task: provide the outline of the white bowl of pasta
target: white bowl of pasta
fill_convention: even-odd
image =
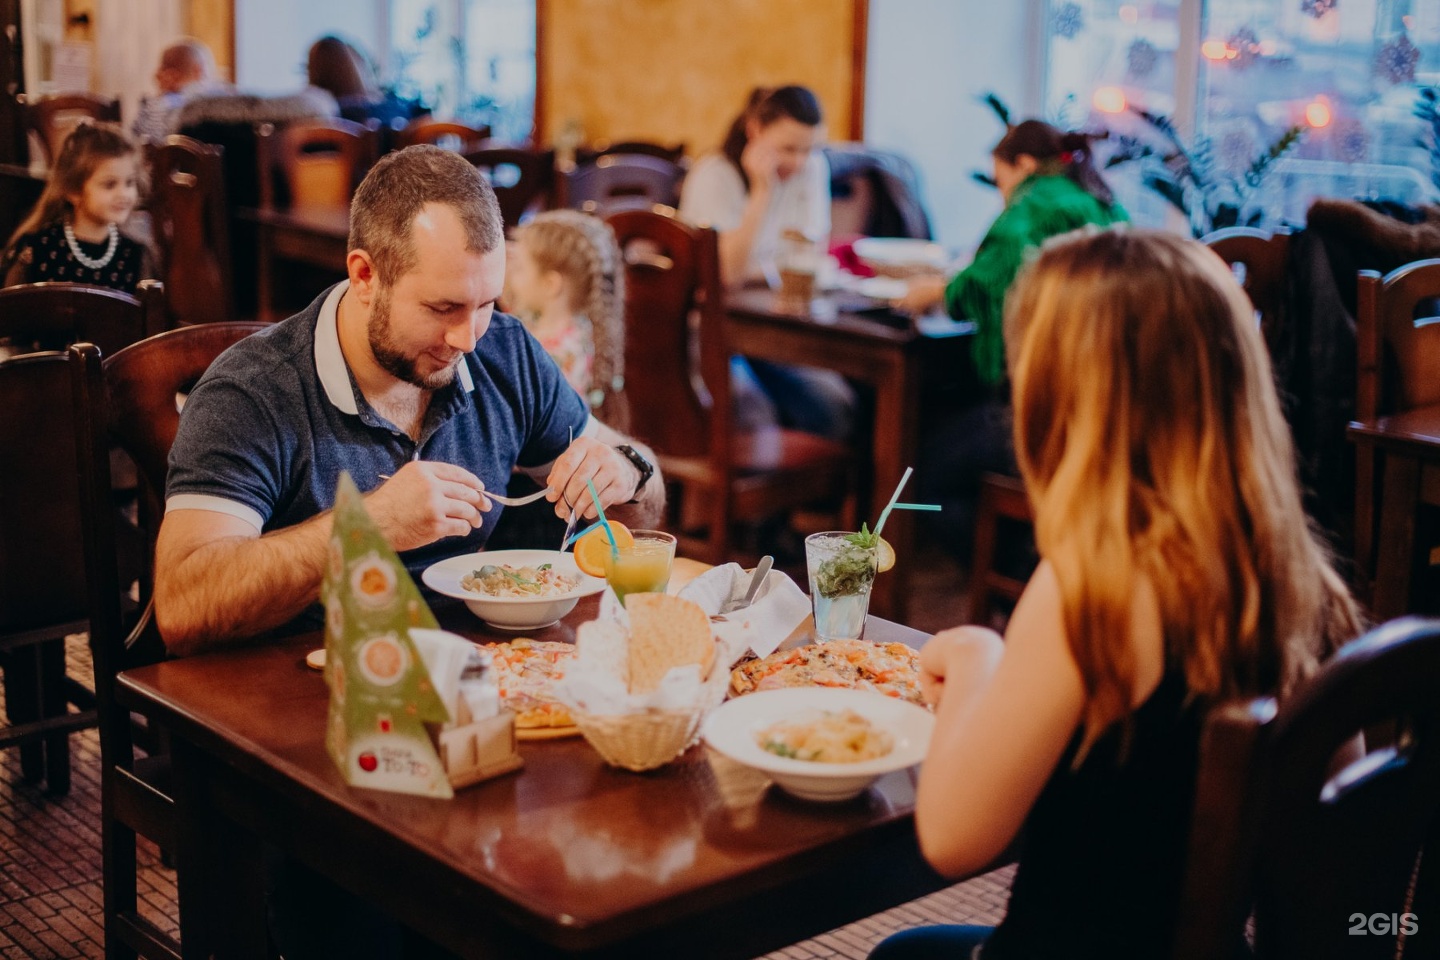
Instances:
[[[880,776],[918,764],[924,758],[934,726],[934,716],[925,708],[871,691],[816,687],[756,692],[727,701],[709,715],[701,728],[706,745],[724,756],[764,773],[786,792],[803,799],[827,802],[843,801],[857,796]]]
[[[463,600],[473,613],[492,627],[508,630],[529,630],[551,625],[572,611],[581,598],[604,590],[605,580],[581,573],[570,554],[552,550],[496,550],[462,555],[441,561],[427,568],[421,578],[426,586],[440,594]]]

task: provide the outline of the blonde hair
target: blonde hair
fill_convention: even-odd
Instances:
[[[87,182],[103,162],[115,158],[140,156],[138,148],[118,124],[85,120],[79,123],[65,139],[50,171],[49,178],[35,207],[10,237],[6,249],[14,248],[21,237],[69,218],[73,213],[69,197],[82,193]],[[143,170],[137,166],[137,177],[143,177]]]
[[[1019,278],[1006,304],[1006,338],[1012,361],[1016,454],[1036,516],[1036,541],[1059,581],[1068,644],[1086,686],[1085,747],[1131,711],[1135,666],[1128,635],[1135,586],[1148,580],[1158,600],[1167,660],[1183,669],[1191,696],[1222,698],[1282,691],[1312,670],[1325,647],[1350,639],[1361,630],[1357,609],[1303,512],[1292,445],[1274,388],[1270,363],[1245,294],[1225,264],[1208,247],[1154,230],[1108,230],[1066,235],[1051,242]]]
[[[622,431],[628,430],[628,409],[623,392],[625,368],[624,266],[616,237],[611,227],[601,219],[577,211],[563,210],[542,213],[513,229],[514,240],[523,244],[540,271],[557,271],[565,280],[572,310],[582,313],[591,323],[595,354],[592,372],[592,386],[587,401],[605,423]]]

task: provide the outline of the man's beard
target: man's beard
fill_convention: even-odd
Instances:
[[[457,364],[452,364],[427,376],[420,374],[416,367],[415,358],[406,355],[397,345],[390,321],[390,292],[387,285],[379,284],[367,325],[368,340],[373,355],[382,368],[396,378],[425,390],[434,391],[449,385],[455,378]]]

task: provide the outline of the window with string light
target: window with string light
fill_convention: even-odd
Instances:
[[[1310,201],[1321,196],[1415,204],[1440,202],[1440,3],[1426,0],[1050,0],[1046,5],[1047,42],[1046,110],[1058,124],[1108,133],[1096,146],[1117,194],[1138,222],[1189,229],[1197,235],[1228,225],[1274,226],[1303,223]]]

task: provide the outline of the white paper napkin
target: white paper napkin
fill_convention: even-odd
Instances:
[[[798,627],[811,612],[810,598],[783,572],[771,570],[751,605],[724,615],[722,620],[712,620],[712,627],[732,666],[748,648],[760,657],[768,656]],[[696,603],[714,618],[732,601],[738,602],[749,587],[751,575],[734,562],[710,569],[680,590],[679,595]]]

